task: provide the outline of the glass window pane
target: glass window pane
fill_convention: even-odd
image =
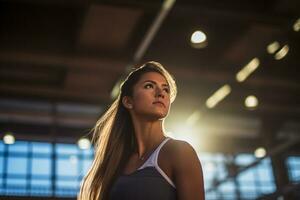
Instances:
[[[7,170],[8,174],[26,174],[27,172],[27,163],[28,159],[26,158],[20,158],[12,157],[8,157],[8,166]]]
[[[84,156],[84,157],[87,156],[89,157],[93,155],[93,153],[94,149],[92,148],[84,150],[80,150]]]
[[[291,156],[289,157],[288,157],[286,162],[288,170],[289,177],[291,181],[295,182],[299,182],[300,180],[300,157],[295,156]]]
[[[30,191],[30,196],[43,197],[52,196],[52,190],[48,188],[32,188]]]
[[[238,181],[242,182],[240,183],[249,182],[253,182],[253,184],[255,179],[254,176],[255,178],[253,171],[254,170],[246,170],[248,171],[241,172],[238,176]]]
[[[211,192],[210,192],[206,194],[205,195],[206,199],[211,200],[216,200],[221,199],[220,196],[217,192],[213,191]]]
[[[260,192],[263,194],[270,194],[275,192],[276,188],[276,186],[274,182],[271,182],[267,184],[261,184],[260,187]]]
[[[72,157],[68,158],[70,159],[57,159],[56,166],[56,172],[58,176],[78,176],[78,167],[77,163],[72,162]]]
[[[0,174],[2,173],[4,164],[3,152],[5,147],[7,146],[9,152],[7,160],[7,168],[8,172],[6,181],[7,185],[7,189],[2,188],[0,187],[0,194],[10,195],[33,196],[51,196],[53,195],[59,197],[76,197],[82,176],[86,174],[93,160],[93,149],[85,150],[80,150],[76,144],[56,144],[54,150],[56,154],[55,166],[56,174],[54,182],[56,190],[52,192],[52,162],[53,144],[45,142],[36,142],[18,141],[14,144],[5,146],[1,141],[0,146]],[[31,173],[31,180],[27,179],[27,173]],[[30,152],[28,151],[32,151],[32,157],[28,157]],[[0,185],[4,182],[3,181],[0,176]],[[81,174],[79,174],[79,169],[81,170]],[[30,165],[30,169],[26,168]]]
[[[4,152],[4,144],[2,140],[0,140],[0,153],[3,152]]]
[[[235,186],[233,182],[232,181],[228,181],[226,182],[221,184],[219,188],[219,190],[223,193],[234,193],[235,191]]]
[[[31,171],[32,175],[43,175],[50,176],[51,172],[51,161],[49,157],[48,159],[42,158],[33,158],[32,161],[32,167]]]
[[[7,178],[7,187],[13,188],[14,187],[26,187],[26,182],[27,182],[25,177],[23,178],[19,177],[21,178],[16,179],[18,178]]]
[[[56,181],[56,187],[61,189],[64,188],[70,188],[77,189],[79,186],[79,181],[76,180],[76,179],[69,181],[71,180],[60,180],[60,179]]]
[[[33,154],[51,154],[52,146],[52,144],[51,143],[37,142],[32,142],[32,150]]]
[[[239,174],[237,179],[239,184],[239,188],[241,195],[242,198],[248,198],[246,199],[256,198],[264,194],[267,194],[275,192],[276,188],[274,181],[274,177],[270,158],[266,158],[262,160],[256,165]],[[236,159],[236,163],[240,164],[240,166],[245,166],[254,162],[254,156],[251,154],[248,156],[244,154],[242,157],[236,157],[239,159]]]
[[[10,188],[5,189],[7,190],[3,190],[5,194],[5,195],[12,196],[23,196],[27,195],[27,189],[24,187],[12,187]]]
[[[88,171],[92,163],[92,162],[91,158],[90,160],[85,160],[81,161],[83,162],[83,172],[80,173],[83,175],[85,175]]]
[[[3,174],[3,170],[4,162],[3,156],[0,156],[0,174]]]
[[[57,144],[56,147],[56,152],[59,154],[65,154],[69,155],[72,154],[76,154],[78,153],[78,149],[77,145],[73,144]]]
[[[202,164],[203,170],[204,181],[205,183],[204,185],[206,190],[209,189],[213,189],[210,187],[213,187],[213,182],[218,181],[226,177],[228,173],[225,164],[227,157],[219,153],[218,154],[206,153],[202,153],[198,156]],[[218,192],[219,195],[218,198],[224,197],[224,194]],[[215,196],[211,194],[207,194],[211,196]],[[225,194],[228,195],[232,196],[232,194]]]
[[[223,164],[219,163],[217,169],[218,173],[218,177],[219,179],[223,179],[227,176],[228,172],[227,174],[227,169],[225,167],[223,163],[221,163]]]
[[[71,181],[61,180],[57,180],[56,183],[56,196],[76,196],[77,193],[79,189],[79,182],[75,180]]]
[[[237,156],[236,155],[235,162],[236,164],[242,166],[248,165],[254,162],[255,161],[255,157],[251,154],[241,154]]]
[[[273,181],[273,177],[272,173],[270,169],[266,167],[260,167],[257,169],[258,177],[257,177],[260,181],[265,182],[269,182]]]
[[[49,188],[51,187],[51,183],[50,179],[32,179],[31,182],[31,187],[34,188]]]
[[[32,179],[31,182],[31,186],[30,195],[33,196],[48,196],[52,194],[51,182],[50,179],[42,179],[40,180],[36,179]]]
[[[7,185],[6,184],[7,192],[10,195],[26,195],[27,187],[27,182],[25,177],[16,178],[12,178],[8,177],[6,181]]]
[[[28,151],[28,142],[20,141],[16,141],[14,144],[8,145],[9,152],[27,153]]]

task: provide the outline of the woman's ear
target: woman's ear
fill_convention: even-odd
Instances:
[[[131,98],[128,96],[124,96],[122,99],[122,103],[124,107],[128,109],[132,109],[133,107]]]

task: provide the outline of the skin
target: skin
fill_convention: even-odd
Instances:
[[[140,80],[136,84],[133,89],[133,93],[132,97],[127,96],[123,97],[122,102],[125,107],[129,110],[133,122],[137,144],[138,145],[136,153],[132,155],[124,171],[129,174],[134,171],[143,164],[146,159],[150,156],[152,152],[166,137],[163,130],[163,120],[168,115],[170,108],[170,100],[169,87],[165,78],[160,74],[156,72],[148,72],[141,76]],[[157,162],[162,169],[175,184],[177,193],[178,200],[204,200],[204,188],[202,170],[201,164],[195,151],[191,145],[184,141],[176,140],[172,139],[163,146]],[[145,158],[142,162],[139,157],[143,156],[145,153]]]

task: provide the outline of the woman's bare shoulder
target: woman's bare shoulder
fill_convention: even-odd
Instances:
[[[185,141],[177,140],[172,139],[170,142],[168,147],[169,151],[169,157],[172,167],[171,167],[173,178],[175,184],[177,189],[178,199],[204,199],[204,187],[202,167],[200,161],[196,152],[194,148],[189,143]]]
[[[181,161],[185,161],[189,160],[193,161],[198,160],[198,156],[194,148],[188,142],[181,140],[179,140],[172,138],[171,139],[167,144],[166,147],[166,151],[170,161],[173,163],[171,164],[176,164]]]
[[[194,150],[194,148],[187,142],[183,140],[179,140],[174,138],[171,138],[169,142],[167,143],[168,149],[174,153],[177,153],[175,152],[179,151]]]

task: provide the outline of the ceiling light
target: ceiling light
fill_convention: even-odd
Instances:
[[[289,51],[289,46],[288,45],[284,45],[275,55],[274,58],[277,60],[279,60],[285,57]]]
[[[197,31],[195,31],[192,35],[190,39],[191,45],[196,48],[202,48],[206,47],[207,43],[207,37],[205,33],[199,30]]]
[[[267,47],[267,51],[269,54],[273,54],[274,53],[278,50],[280,46],[279,42],[275,41],[274,42],[268,45]]]
[[[264,157],[266,154],[266,152],[265,148],[261,147],[260,147],[256,149],[254,153],[255,157],[260,158]]]
[[[248,96],[245,100],[245,106],[249,108],[253,108],[257,107],[258,103],[258,100],[255,96],[251,95],[252,96]]]
[[[91,147],[91,143],[89,139],[85,138],[81,138],[80,140],[79,138],[77,145],[78,143],[79,148],[85,150],[90,148]]]
[[[168,10],[172,7],[175,2],[175,0],[165,0],[163,4],[163,8],[164,10]]]
[[[257,58],[252,59],[243,69],[241,69],[236,75],[236,79],[238,82],[242,82],[252,73],[256,70],[260,63],[259,59]]]
[[[215,92],[212,96],[208,98],[206,102],[206,106],[209,108],[213,108],[214,107],[223,99],[231,92],[231,87],[227,84],[223,86]]]
[[[8,133],[4,135],[3,140],[5,144],[14,144],[15,142],[15,137],[10,133]]]
[[[300,18],[298,19],[297,19],[293,26],[293,30],[297,32],[300,31]]]

